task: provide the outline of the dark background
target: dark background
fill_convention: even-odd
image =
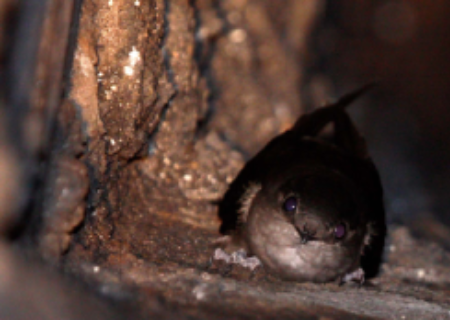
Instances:
[[[388,221],[409,224],[419,219],[435,217],[450,225],[450,200],[448,196],[450,172],[449,160],[450,126],[449,90],[450,86],[450,25],[448,21],[450,6],[448,1],[344,1],[327,1],[322,17],[312,37],[312,42],[317,54],[311,57],[311,75],[310,84],[305,90],[314,95],[313,104],[321,101],[317,97],[326,92],[331,92],[337,97],[362,84],[375,80],[380,84],[363,103],[351,109],[351,113],[366,136],[372,155],[380,170],[384,186]]]

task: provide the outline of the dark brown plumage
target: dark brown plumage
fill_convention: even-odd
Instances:
[[[219,207],[219,215],[222,221],[220,232],[225,236],[221,242],[226,252],[230,253],[243,248],[249,256],[256,256],[268,270],[283,278],[298,281],[322,282],[355,280],[362,282],[365,277],[374,277],[379,269],[385,240],[386,228],[381,184],[376,168],[368,155],[364,139],[359,134],[344,108],[369,88],[366,86],[344,97],[336,103],[300,117],[292,129],[276,137],[262,150],[248,162],[231,185]],[[319,137],[320,131],[329,123],[335,124],[331,143]]]

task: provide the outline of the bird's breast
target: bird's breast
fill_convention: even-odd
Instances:
[[[261,221],[258,219],[249,219],[248,224],[246,240],[252,253],[257,256],[268,269],[283,278],[291,280],[300,281],[326,282],[334,280],[352,270],[359,259],[359,251],[337,244],[328,244],[318,241],[311,241],[303,245],[298,233],[293,225],[283,220]]]
[[[352,269],[356,257],[345,249],[336,245],[325,244],[317,241],[312,241],[306,244],[301,244],[291,247],[282,247],[266,243],[264,251],[265,258],[259,257],[264,262],[266,262],[268,267],[273,270],[283,278],[301,281],[326,282],[335,280]]]

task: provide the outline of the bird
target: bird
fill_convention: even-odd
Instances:
[[[263,149],[247,162],[229,187],[219,205],[220,229],[221,236],[214,243],[216,250],[213,257],[231,262],[238,262],[252,269],[261,264],[272,274],[282,279],[291,281],[320,283],[335,282],[340,283],[355,282],[361,285],[367,279],[374,277],[379,273],[387,229],[383,199],[383,192],[379,174],[369,155],[365,140],[359,132],[346,111],[347,107],[374,85],[368,84],[344,96],[336,102],[300,116],[291,129],[273,138]],[[329,137],[324,137],[321,133],[329,123],[335,128]]]

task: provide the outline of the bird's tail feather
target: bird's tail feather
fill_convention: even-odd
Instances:
[[[301,116],[293,126],[292,131],[299,137],[309,136],[314,137],[319,135],[326,125],[332,122],[335,127],[334,134],[335,142],[337,145],[354,153],[361,157],[365,157],[367,153],[364,140],[359,133],[345,110],[354,101],[369,90],[376,84],[370,83],[344,96],[336,102],[319,109],[311,113]]]

